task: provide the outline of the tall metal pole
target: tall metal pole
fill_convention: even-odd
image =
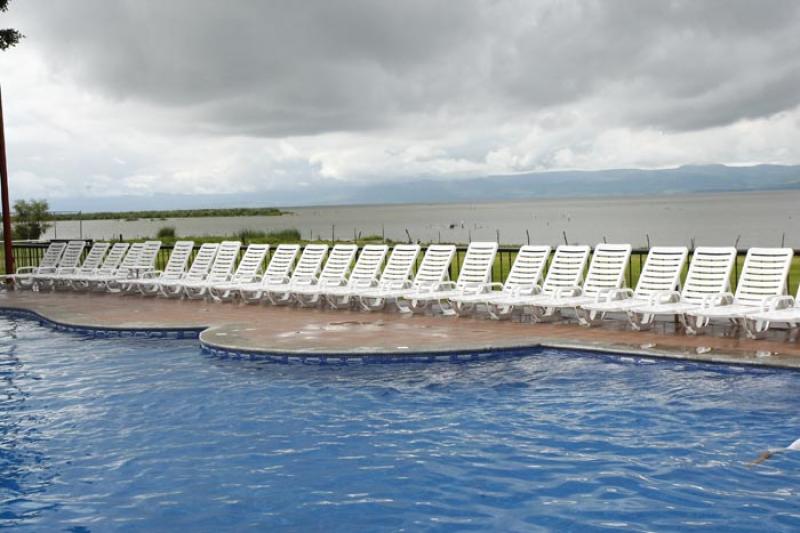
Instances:
[[[13,236],[10,215],[10,208],[6,151],[5,146],[4,127],[2,105],[2,90],[0,87],[0,188],[2,195],[2,222],[4,242],[5,270],[7,275],[15,273],[15,266],[12,242]]]

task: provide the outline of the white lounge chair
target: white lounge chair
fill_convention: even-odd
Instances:
[[[155,270],[144,273],[140,278],[130,281],[125,288],[130,292],[138,292],[143,295],[157,295],[160,283],[180,280],[185,273],[187,265],[194,247],[194,241],[175,241],[172,251],[163,271]]]
[[[170,298],[180,298],[183,294],[183,287],[185,282],[201,281],[205,279],[211,267],[219,247],[219,243],[203,243],[193,260],[189,270],[185,272],[177,279],[167,279],[158,283],[158,294],[163,297]]]
[[[519,249],[511,269],[504,283],[487,283],[479,293],[462,295],[451,298],[457,313],[461,316],[468,316],[474,314],[479,308],[483,308],[493,318],[498,319],[502,317],[494,313],[493,303],[497,300],[531,295],[541,283],[546,264],[551,252],[551,247],[547,245],[525,245]]]
[[[692,334],[703,333],[713,319],[725,319],[737,326],[742,326],[746,316],[768,311],[771,303],[777,298],[786,294],[786,282],[794,251],[789,248],[750,248],[748,252],[739,279],[735,295],[728,293],[716,296],[704,307],[687,311],[687,333]]]
[[[364,246],[346,284],[342,286],[325,288],[324,294],[329,306],[337,309],[351,307],[355,301],[354,297],[363,292],[377,287],[380,283],[379,276],[381,268],[388,252],[388,245],[373,245]],[[397,260],[403,255],[402,250],[397,256]],[[413,265],[413,260],[406,271],[407,273]],[[420,247],[417,246],[414,254],[414,258]],[[391,265],[387,264],[387,268]]]
[[[449,279],[449,269],[456,250],[455,245],[430,245],[427,249],[413,281],[409,287],[396,288],[391,284],[359,294],[359,300],[362,308],[367,311],[371,311],[383,309],[387,303],[391,302],[398,306],[398,299],[410,292],[423,291],[429,289],[436,288]]]
[[[677,317],[683,325],[687,326],[685,315],[687,311],[704,306],[714,298],[730,291],[730,277],[737,254],[735,247],[698,247],[693,251],[690,267],[681,291],[656,292],[650,295],[648,302],[627,311],[628,318],[634,330],[646,330],[651,328],[657,316],[668,316]]]
[[[73,290],[88,290],[91,286],[90,280],[111,276],[116,272],[131,246],[127,243],[115,243],[105,257],[101,265],[94,272],[81,272],[65,276],[62,281]]]
[[[79,267],[59,267],[55,273],[45,277],[50,284],[51,288],[55,289],[67,286],[72,276],[90,275],[96,272],[103,262],[104,257],[110,246],[109,242],[95,242]]]
[[[25,289],[33,287],[33,277],[37,274],[42,274],[52,272],[57,268],[59,261],[67,245],[66,242],[51,242],[45,251],[39,265],[35,267],[31,266],[21,267],[17,269],[15,274],[11,274],[0,276],[4,282],[13,282],[14,289]]]
[[[550,294],[543,294],[531,301],[530,311],[535,321],[540,321],[552,319],[559,317],[563,309],[574,309],[582,305],[600,301],[613,291],[617,291],[623,287],[632,249],[631,244],[616,244],[600,243],[594,249],[588,271],[582,286],[575,286],[571,287],[563,286]]]
[[[685,266],[688,254],[688,247],[664,247],[658,246],[650,249],[644,266],[641,272],[635,289],[625,288],[609,291],[596,301],[583,304],[576,308],[576,314],[581,325],[590,326],[598,324],[610,313],[625,313],[629,310],[649,302],[651,295],[679,290],[681,274]]]
[[[254,283],[259,279],[264,260],[270,248],[269,244],[250,244],[246,250],[235,272],[226,280],[209,284],[208,289],[208,296],[215,301],[219,301],[228,300],[238,294],[237,288],[245,284]]]
[[[417,244],[397,244],[394,248],[379,278],[366,287],[362,286],[346,288],[336,292],[328,292],[328,301],[331,306],[337,308],[358,304],[362,306],[361,299],[370,295],[379,294],[391,291],[406,290],[410,288],[413,269],[419,255],[421,247]]]
[[[307,283],[296,283],[292,291],[292,296],[296,303],[302,307],[312,307],[320,303],[326,291],[333,288],[346,286],[347,278],[358,248],[356,244],[337,244],[331,251],[323,269],[318,278],[309,278]]]
[[[317,278],[322,267],[322,263],[328,251],[328,245],[322,244],[308,244],[304,249],[292,273],[291,277],[287,277],[262,285],[260,291],[265,297],[268,302],[274,305],[286,305],[293,302],[293,292],[296,288],[311,285]],[[242,292],[243,300],[245,297]]]
[[[105,287],[108,292],[120,292],[126,289],[128,283],[146,275],[155,269],[156,260],[161,247],[161,241],[154,240],[144,242],[134,266],[124,271],[118,269],[117,276],[113,279],[106,282]]]
[[[429,309],[437,308],[442,314],[455,315],[450,299],[466,295],[476,294],[484,290],[487,284],[491,283],[493,266],[498,247],[497,242],[474,242],[469,244],[456,282],[448,281],[420,289],[411,290],[402,296],[398,301],[398,306],[401,312],[423,312]]]
[[[233,283],[216,287],[212,292],[212,298],[227,299],[233,299],[237,294],[244,303],[255,303],[263,300],[267,288],[289,283],[290,277],[295,261],[300,250],[300,246],[296,244],[280,244],[270,258],[266,271],[262,275],[257,277],[250,282]]]
[[[493,299],[490,303],[492,316],[501,317],[510,317],[518,308],[523,310],[531,306],[535,306],[538,301],[549,299],[562,289],[572,289],[581,285],[590,253],[590,247],[586,245],[562,245],[557,247],[542,285],[534,287],[529,293],[504,295]]]
[[[81,257],[85,248],[86,242],[82,240],[68,241],[66,247],[58,262],[57,266],[51,269],[44,270],[40,268],[36,273],[32,274],[33,290],[39,290],[43,287],[51,287],[60,269],[65,271],[77,268],[80,263]]]
[[[241,247],[241,242],[237,241],[223,241],[219,246],[212,266],[208,274],[204,279],[190,280],[184,280],[182,283],[184,296],[190,299],[197,299],[205,297],[208,291],[208,287],[216,283],[229,282]]]
[[[789,329],[790,336],[794,333],[800,325],[800,286],[798,286],[797,296],[793,298],[787,295],[773,298],[769,303],[768,309],[745,315],[744,323],[747,335],[751,338],[763,338],[771,327],[775,324],[785,324]]]

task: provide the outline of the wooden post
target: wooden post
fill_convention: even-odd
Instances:
[[[6,274],[13,274],[15,271],[15,265],[13,251],[13,239],[11,222],[10,217],[10,207],[6,150],[5,146],[4,127],[2,105],[2,93],[0,88],[0,186],[2,198],[2,223],[4,239],[5,270]]]

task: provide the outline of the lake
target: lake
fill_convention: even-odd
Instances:
[[[552,244],[563,243],[565,233],[570,243],[627,242],[637,246],[653,245],[690,245],[693,237],[696,245],[733,245],[739,238],[739,247],[780,245],[785,232],[785,245],[800,248],[799,214],[800,190],[762,192],[703,194],[650,197],[548,199],[490,203],[291,207],[292,214],[276,217],[228,217],[122,220],[61,221],[48,231],[45,237],[109,239],[153,237],[162,226],[175,226],[178,236],[231,235],[242,229],[268,231],[291,228],[300,230],[304,238],[347,240],[359,235],[381,235],[394,240],[408,240],[408,233],[414,241],[467,243],[471,240],[497,240],[505,244],[521,244],[528,241]]]

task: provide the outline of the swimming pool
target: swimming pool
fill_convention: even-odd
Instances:
[[[283,365],[217,358],[201,353],[196,340],[96,339],[57,333],[30,321],[0,318],[0,525],[27,529],[122,530],[239,530],[250,527],[304,531],[488,530],[525,531],[540,529],[609,530],[625,526],[632,529],[681,530],[710,527],[729,530],[793,530],[800,526],[800,453],[784,453],[753,469],[745,464],[764,449],[786,445],[800,435],[800,373],[670,362],[642,363],[623,358],[575,355],[551,350],[524,357],[460,364],[441,363],[346,366]]]

